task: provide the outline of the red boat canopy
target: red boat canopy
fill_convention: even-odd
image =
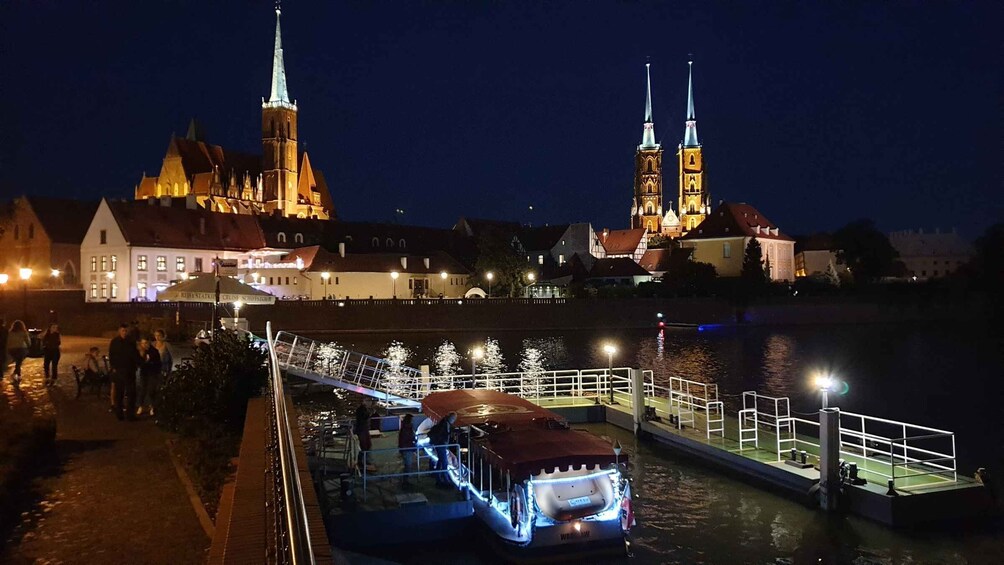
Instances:
[[[548,419],[564,422],[564,418],[555,413],[540,407],[522,398],[497,391],[481,389],[463,389],[428,394],[422,402],[422,411],[436,422],[450,412],[456,412],[458,416],[456,426],[466,426],[474,424],[484,424],[488,421],[513,427],[522,424],[531,425],[535,419]]]

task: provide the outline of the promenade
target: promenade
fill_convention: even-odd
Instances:
[[[170,456],[168,437],[146,416],[135,422],[118,422],[108,410],[107,386],[100,397],[86,390],[78,400],[71,365],[81,366],[86,349],[94,344],[107,353],[108,339],[64,336],[58,384],[48,391],[56,412],[57,429],[54,453],[37,472],[30,486],[30,501],[22,504],[20,521],[2,547],[0,562],[61,564],[82,563],[186,564],[204,562],[210,542]],[[11,391],[6,371],[2,390],[10,403],[31,402],[44,394],[41,358],[25,360],[22,397]]]

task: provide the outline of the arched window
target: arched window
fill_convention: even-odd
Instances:
[[[651,220],[650,219],[647,223],[647,229],[649,232],[653,232],[655,231],[654,226],[654,222]]]
[[[279,232],[277,235],[277,241],[281,243],[285,243],[287,241],[286,234],[283,232]]]
[[[696,179],[693,177],[691,177],[690,180],[690,189],[692,190],[696,190]]]
[[[371,243],[372,247],[379,247],[379,245],[380,243],[378,238],[377,237],[373,237]]]
[[[645,207],[646,211],[646,214],[653,214],[654,212],[654,208],[652,203],[651,202],[647,202]]]
[[[696,212],[696,208],[694,203],[692,202],[690,202],[689,207],[689,213],[691,214],[695,214]]]
[[[388,248],[393,248],[394,246],[394,240],[388,237],[385,243]]]
[[[303,243],[303,237],[302,233],[296,233],[294,236],[294,242],[297,243]]]
[[[695,158],[693,154],[690,157],[690,162],[689,160],[690,165],[695,165]]]
[[[653,171],[653,162],[652,160],[648,160],[647,163],[647,171],[648,173],[652,173]]]
[[[399,240],[399,247],[403,249],[404,248],[406,248],[406,242],[403,238]]]

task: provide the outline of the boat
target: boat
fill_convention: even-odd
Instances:
[[[418,443],[434,457],[427,435],[434,424],[452,412],[457,414],[454,442],[460,447],[449,451],[449,478],[457,487],[468,491],[477,517],[501,542],[520,548],[550,548],[576,550],[599,545],[624,545],[634,520],[631,510],[630,483],[621,470],[626,468],[627,457],[620,455],[620,448],[586,431],[571,429],[563,417],[517,396],[493,390],[464,389],[430,393],[422,402],[422,411],[428,418],[417,429]]]

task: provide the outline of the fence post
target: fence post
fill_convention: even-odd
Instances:
[[[836,510],[840,487],[839,467],[840,435],[839,408],[825,408],[820,410],[820,505],[823,510],[831,511]]]
[[[645,404],[643,373],[642,369],[630,369],[631,388],[632,398],[632,410],[635,434],[641,433],[641,424],[644,418]]]

